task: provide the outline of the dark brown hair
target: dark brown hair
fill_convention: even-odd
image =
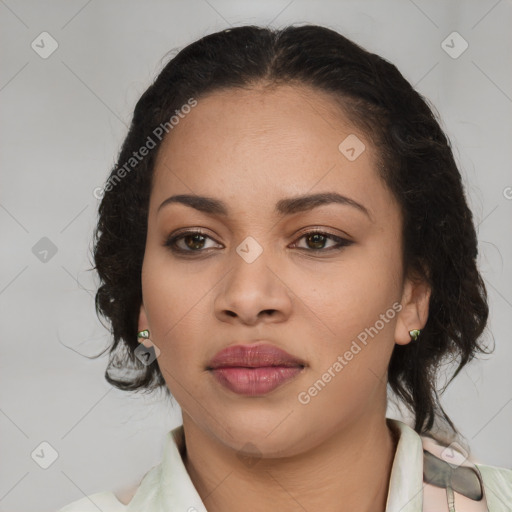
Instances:
[[[154,164],[161,141],[155,135],[157,127],[168,125],[170,118],[193,98],[198,101],[207,94],[225,88],[249,88],[253,85],[303,84],[329,93],[353,123],[369,136],[379,155],[379,173],[398,201],[403,215],[403,266],[407,274],[425,278],[431,287],[428,320],[418,341],[394,347],[388,370],[388,385],[415,415],[415,431],[425,433],[431,430],[437,417],[443,418],[457,432],[439,402],[437,371],[441,363],[457,361],[458,365],[447,385],[478,352],[487,353],[479,341],[488,317],[486,289],[477,268],[477,239],[471,213],[466,201],[460,175],[449,142],[427,102],[409,83],[391,63],[355,44],[335,31],[321,26],[307,25],[274,30],[253,26],[242,26],[209,35],[187,46],[168,62],[137,103],[129,131],[107,182],[99,209],[99,219],[94,235],[94,261],[101,283],[96,295],[96,312],[109,321],[113,338],[106,378],[112,385],[124,390],[150,391],[166,385],[156,360],[147,367],[134,356],[139,310],[141,303],[141,272],[146,238],[148,205]],[[129,169],[126,164],[137,150],[148,144],[148,136],[155,144],[146,156]],[[124,165],[125,171],[121,180],[119,171]]]

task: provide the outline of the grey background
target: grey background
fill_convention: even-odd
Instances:
[[[103,378],[107,357],[89,360],[79,354],[96,355],[108,341],[108,333],[95,317],[93,300],[96,281],[89,254],[98,201],[92,191],[102,184],[115,161],[136,101],[166,61],[165,54],[211,32],[246,23],[277,26],[305,22],[327,25],[396,64],[407,79],[436,106],[456,152],[478,228],[481,270],[488,287],[491,313],[487,339],[495,341],[495,353],[473,363],[456,378],[443,397],[443,406],[469,442],[475,460],[498,466],[512,467],[512,374],[509,369],[512,358],[512,236],[511,110],[512,104],[510,1],[316,1],[294,0],[249,2],[221,0],[161,1],[115,1],[83,0],[47,2],[0,0],[1,79],[1,159],[0,220],[2,237],[0,291],[1,322],[0,511],[51,511],[84,495],[137,483],[150,467],[160,462],[165,433],[182,422],[178,405],[165,404],[160,396],[142,398],[112,389]],[[30,455],[45,440],[59,453],[56,462],[43,470]],[[457,59],[447,54],[441,43],[455,30],[470,44]],[[49,32],[59,47],[44,59],[31,46],[32,42],[48,52],[51,41],[40,33]],[[460,50],[460,39],[448,44]]]

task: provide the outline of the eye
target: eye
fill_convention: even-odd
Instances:
[[[165,246],[170,248],[171,251],[178,253],[202,253],[205,246],[206,241],[209,240],[213,241],[213,239],[200,230],[191,230],[169,237],[164,244]]]
[[[296,247],[311,252],[329,252],[333,250],[340,250],[347,246],[351,245],[353,242],[338,236],[319,230],[312,230],[303,234],[298,240],[304,239],[306,243],[306,247]],[[329,241],[334,242],[334,244],[326,248],[325,245]]]

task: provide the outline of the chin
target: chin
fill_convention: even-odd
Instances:
[[[245,421],[241,422],[236,422],[228,425],[224,423],[225,429],[217,433],[222,437],[224,443],[234,450],[238,452],[241,456],[263,458],[275,458],[291,456],[302,451],[301,442],[306,436],[303,425],[300,431],[295,423],[284,421],[285,424],[278,425],[283,421],[283,415],[279,418],[269,417],[267,421],[262,421],[261,418],[252,422],[246,417]]]

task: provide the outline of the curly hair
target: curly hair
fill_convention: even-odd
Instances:
[[[249,88],[253,85],[303,84],[328,93],[356,127],[361,128],[375,146],[379,159],[379,174],[399,202],[403,219],[403,275],[425,279],[431,287],[428,319],[419,342],[394,346],[388,370],[388,385],[414,415],[414,430],[419,433],[429,433],[438,418],[448,422],[453,431],[458,432],[440,404],[437,382],[438,367],[448,359],[459,364],[444,389],[477,352],[488,353],[479,341],[488,319],[487,291],[477,267],[477,238],[471,212],[467,204],[460,175],[449,142],[426,99],[415,90],[393,64],[359,46],[333,30],[315,25],[304,25],[275,30],[254,26],[242,26],[208,35],[185,47],[165,65],[158,76],[137,102],[130,128],[102,193],[98,223],[94,232],[94,261],[101,283],[96,294],[96,313],[109,321],[113,342],[110,346],[109,363],[104,377],[113,385],[124,390],[145,392],[167,387],[156,360],[146,366],[135,357],[139,309],[142,301],[141,272],[146,240],[148,206],[155,161],[162,141],[162,125],[169,131],[169,119],[193,98],[197,100],[217,90]],[[134,156],[141,147],[149,147],[149,140],[153,144],[146,156],[135,161]]]

